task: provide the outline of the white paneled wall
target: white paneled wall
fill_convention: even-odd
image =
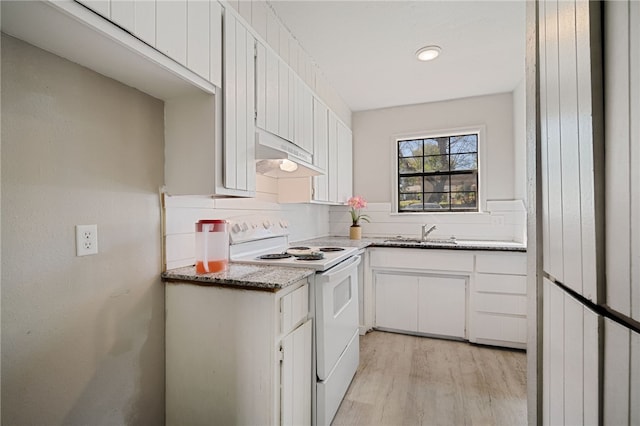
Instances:
[[[221,199],[216,199],[205,197],[183,196],[164,196],[163,210],[164,220],[163,242],[164,246],[164,269],[170,269],[194,264],[195,223],[202,219],[223,219],[250,214],[266,214],[270,216],[283,218],[290,223],[290,241],[301,240],[329,235],[329,206],[313,204],[277,204],[277,181],[273,178],[257,175],[257,194],[256,198],[244,199],[227,198]]]
[[[430,236],[437,238],[447,238],[454,235],[457,239],[486,240],[493,240],[526,242],[526,214],[524,205],[521,200],[512,200],[508,201],[487,201],[487,211],[482,213],[467,213],[399,214],[391,213],[391,203],[370,203],[361,213],[368,215],[371,219],[371,223],[361,222],[364,237],[419,236],[422,224],[434,224],[438,227]],[[332,206],[329,213],[330,217],[330,234],[334,236],[347,235],[348,229],[351,225],[351,217],[347,206]]]

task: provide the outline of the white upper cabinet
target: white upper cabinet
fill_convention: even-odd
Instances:
[[[313,134],[314,130],[313,125],[313,108],[314,100],[312,92],[303,82],[300,77],[295,76],[295,123],[294,142],[303,149],[312,154],[314,153]]]
[[[338,166],[339,168],[338,159],[338,123],[337,116],[331,111],[329,111],[328,120],[328,167],[327,171],[328,177],[328,202],[338,202]]]
[[[353,190],[353,165],[352,160],[353,156],[352,151],[352,133],[350,129],[340,121],[336,122],[337,127],[336,131],[337,141],[337,201],[341,203],[346,203],[348,199],[352,196]]]
[[[264,46],[262,43],[258,42],[256,56],[256,98],[257,102],[256,109],[256,126],[275,135],[280,135],[279,108],[280,99],[279,86],[279,73],[280,69],[278,57],[272,50]]]
[[[203,0],[187,0],[187,67],[204,78],[209,79],[210,57],[210,2]]]
[[[224,187],[242,191],[255,192],[255,127],[254,123],[255,103],[255,70],[254,66],[255,44],[255,39],[243,24],[227,9],[224,20],[224,76],[223,85],[224,107]]]
[[[111,0],[77,0],[78,3],[82,4],[105,18],[110,19],[111,15]]]
[[[161,52],[182,65],[187,65],[187,1],[156,1],[156,48]]]
[[[112,22],[162,53],[218,87],[222,86],[222,5],[216,0],[186,0],[148,1],[124,0],[98,1],[84,0],[79,2]]]
[[[156,1],[131,1],[134,5],[134,28],[133,32],[136,37],[148,44],[152,46],[156,45]]]
[[[209,55],[210,62],[209,69],[209,81],[218,87],[222,87],[222,36],[223,30],[222,7],[220,3],[216,0],[211,0],[209,7],[210,18],[209,21],[209,46],[210,50]]]
[[[329,159],[328,154],[328,108],[315,97],[313,99],[313,126],[314,160],[314,165],[325,172],[325,174],[313,177],[313,184],[314,188],[313,195],[313,200],[323,202],[329,201],[328,183],[329,179],[327,174],[328,170],[328,163]]]
[[[135,29],[136,3],[140,3],[132,0],[123,0],[119,1],[112,1],[110,6],[111,10],[110,17],[111,21],[128,31],[135,34]],[[151,4],[155,6],[155,2],[148,2]]]

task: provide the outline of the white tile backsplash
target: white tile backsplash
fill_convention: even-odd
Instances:
[[[290,241],[294,241],[326,236],[329,235],[329,207],[317,204],[278,204],[277,199],[275,179],[257,175],[257,186],[258,190],[256,198],[247,199],[241,198],[225,198],[216,199],[208,197],[182,196],[170,196],[165,193],[163,202],[164,228],[163,237],[165,270],[194,264],[195,260],[194,250],[195,232],[195,223],[202,219],[226,219],[238,216],[258,214],[262,214],[285,219],[290,223]]]
[[[487,211],[479,213],[437,213],[399,214],[391,212],[391,203],[370,203],[362,212],[370,217],[372,223],[360,222],[363,229],[363,236],[381,237],[402,236],[419,236],[422,224],[435,224],[438,228],[430,235],[435,238],[447,238],[454,235],[457,239],[491,240],[526,242],[526,212],[521,200],[487,201]],[[329,213],[330,217],[330,235],[347,235],[351,220],[348,207],[344,206],[332,206]]]

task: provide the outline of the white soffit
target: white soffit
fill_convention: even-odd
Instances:
[[[460,98],[512,91],[524,77],[525,55],[525,1],[454,1],[367,1],[271,0],[271,4],[277,15],[319,67],[326,80],[340,95],[352,111],[358,111]],[[426,45],[436,45],[442,48],[441,56],[430,62],[416,61],[415,52]]]

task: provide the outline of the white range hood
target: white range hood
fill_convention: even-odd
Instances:
[[[275,178],[296,178],[323,175],[324,172],[312,164],[313,158],[312,154],[291,142],[265,131],[260,129],[256,129],[256,145],[255,149],[256,163],[256,173]]]

